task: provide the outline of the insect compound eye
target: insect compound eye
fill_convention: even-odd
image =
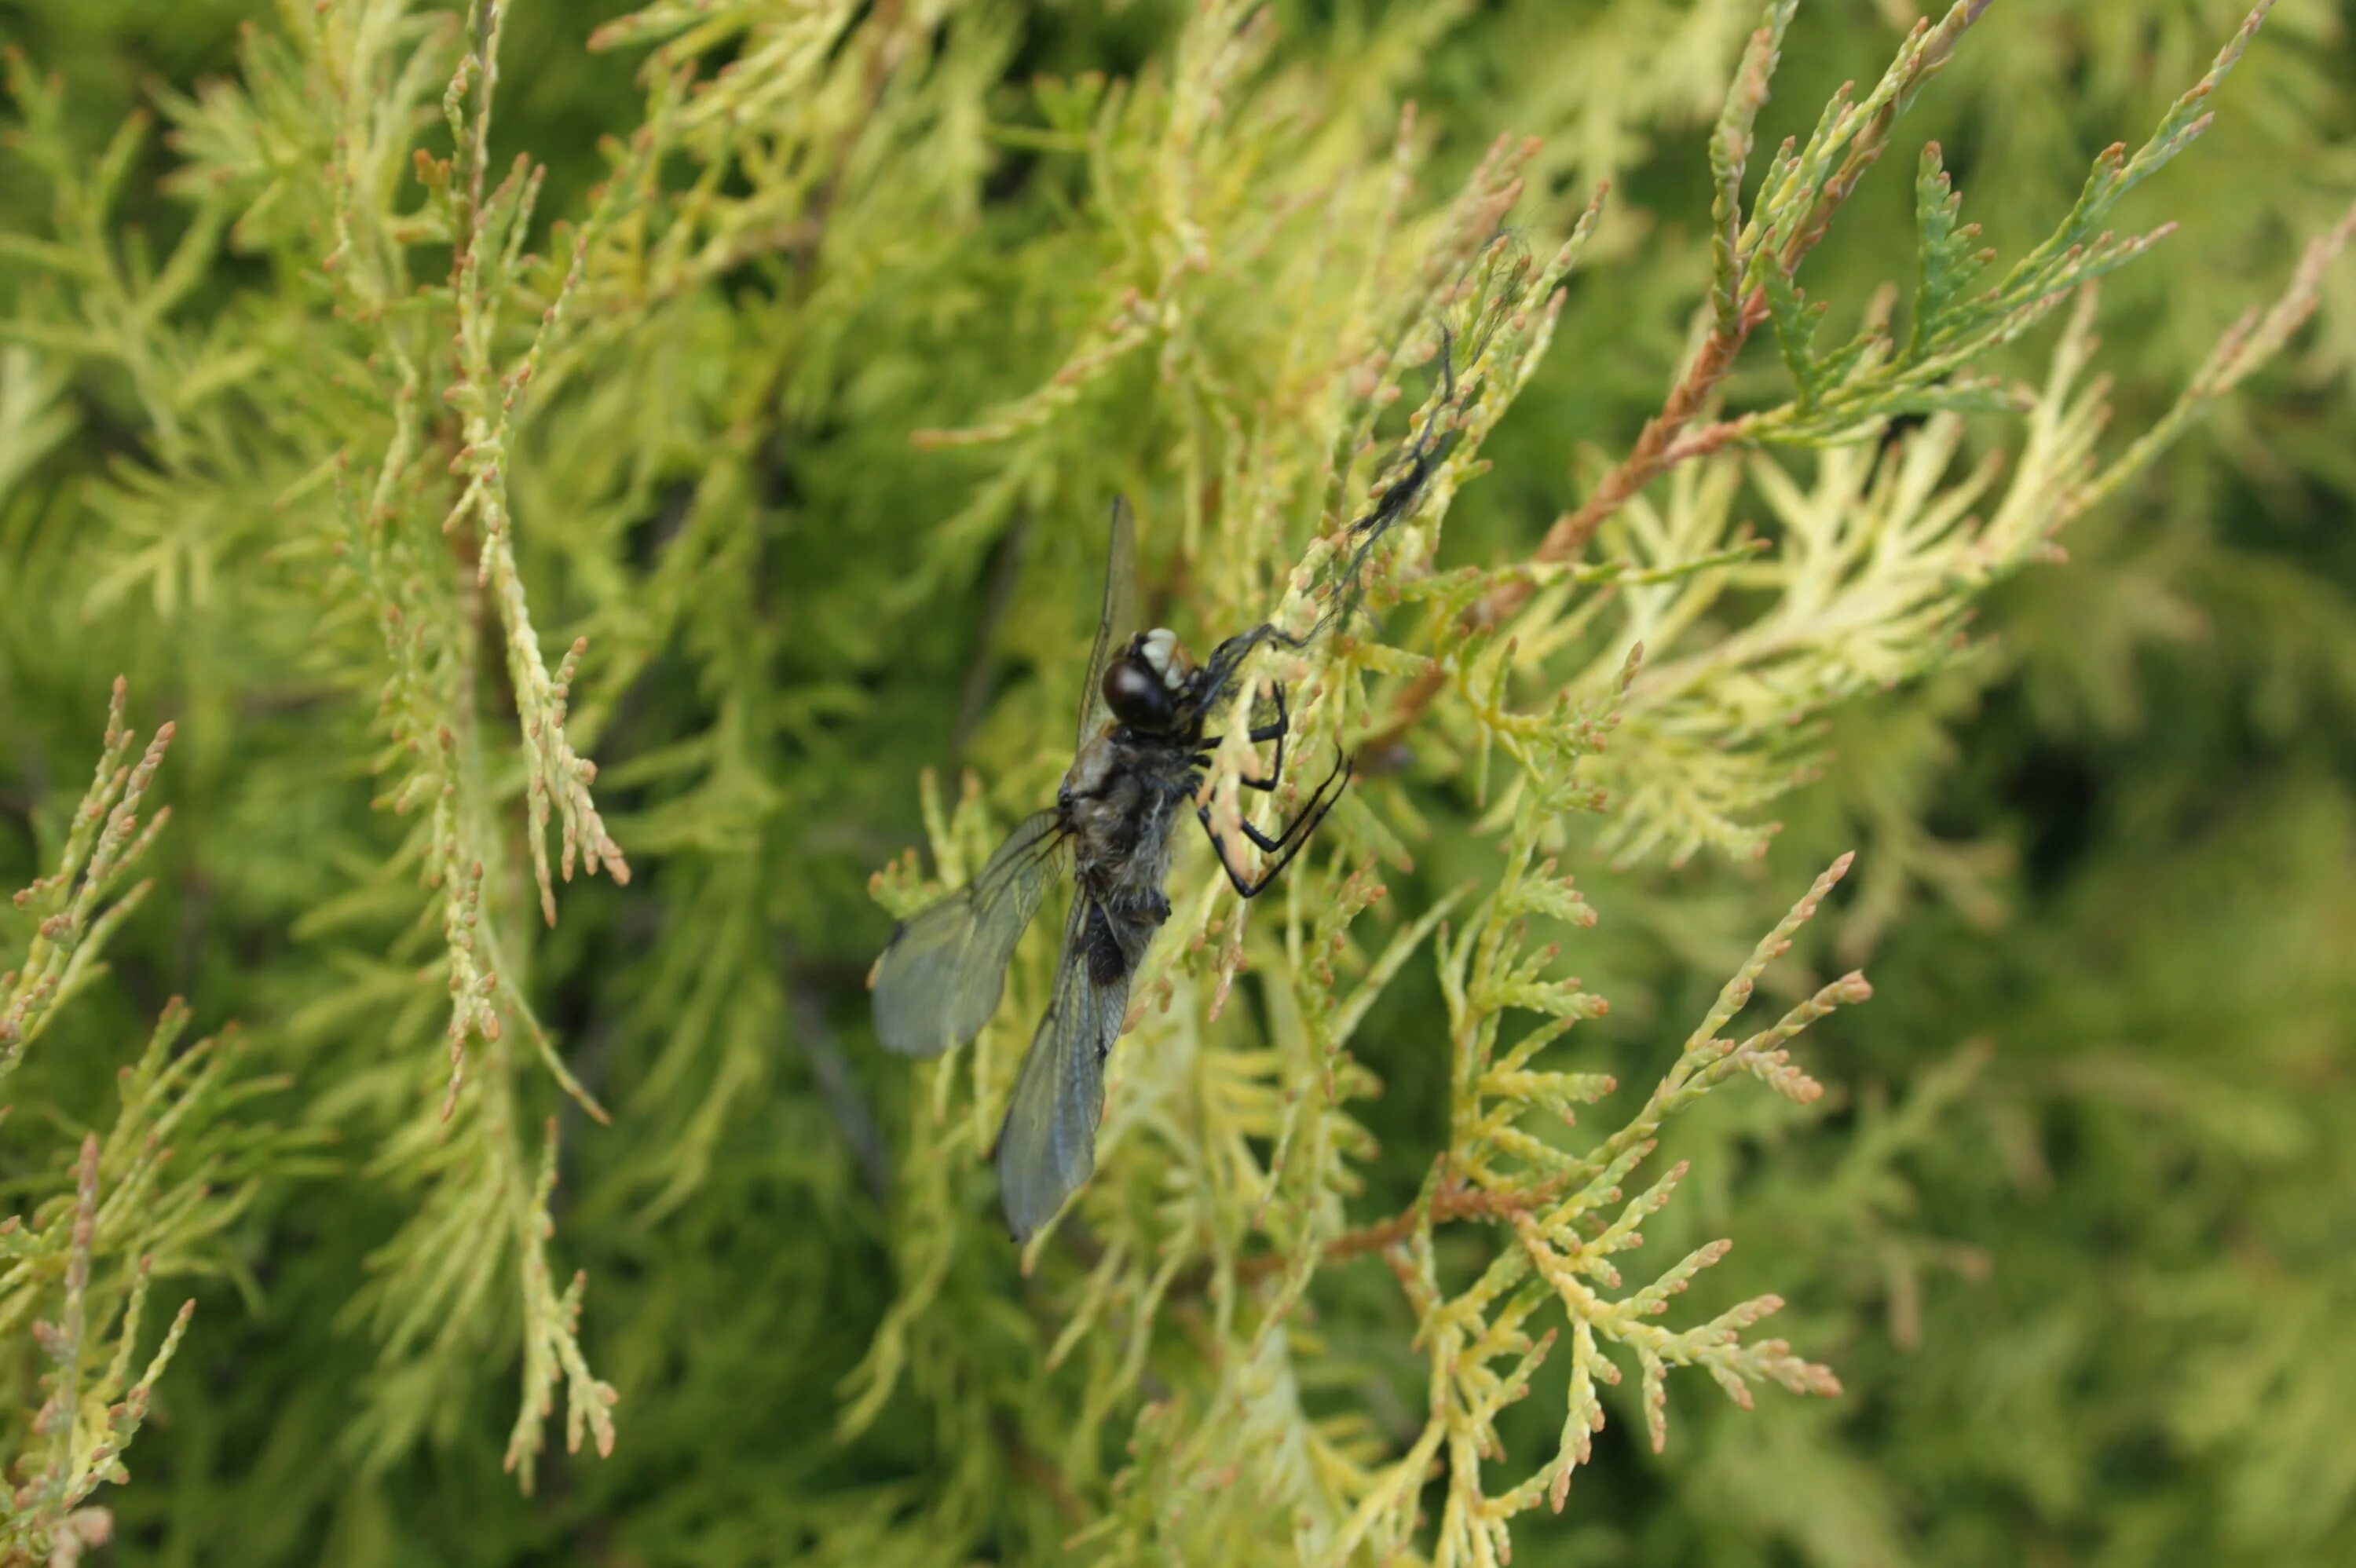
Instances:
[[[1108,707],[1120,721],[1133,729],[1151,731],[1167,729],[1173,720],[1174,696],[1159,676],[1140,657],[1128,654],[1108,665],[1103,678],[1103,695]]]

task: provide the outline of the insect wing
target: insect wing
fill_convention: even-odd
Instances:
[[[1035,913],[1048,881],[1065,859],[1066,837],[1059,813],[1048,809],[1023,819],[973,880],[910,917],[895,932],[880,960],[873,999],[873,1020],[881,1042],[894,1051],[915,1056],[933,1056],[977,1036],[996,1009],[1013,950]]]
[[[1134,528],[1130,510],[1124,497],[1116,497],[1112,512],[1107,574],[1100,622],[1080,699],[1076,749],[1086,745],[1106,720],[1109,713],[1102,694],[1103,677],[1114,649],[1125,643],[1133,631],[1137,613]]]
[[[1004,1214],[1016,1242],[1023,1242],[1055,1214],[1093,1172],[1095,1143],[1102,1111],[1104,1063],[1124,1021],[1131,969],[1118,955],[1103,912],[1084,892],[1075,901],[1054,999],[1026,1057],[999,1136],[995,1156]]]

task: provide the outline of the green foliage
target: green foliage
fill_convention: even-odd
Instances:
[[[0,1506],[0,1561],[70,1563],[113,1534],[110,1509],[90,1500],[102,1484],[129,1481],[122,1456],[148,1417],[158,1381],[181,1343],[197,1303],[186,1301],[134,1378],[150,1280],[219,1271],[222,1238],[266,1179],[293,1174],[296,1139],[234,1119],[241,1103],[285,1086],[237,1071],[241,1041],[210,1038],[173,1054],[189,1021],[189,1008],[174,997],[136,1060],[122,1066],[112,1129],[81,1133],[77,1153],[63,1155],[73,1144],[71,1119],[57,1107],[54,1126],[12,1129],[9,1186],[34,1204],[0,1223],[0,1331],[38,1348],[42,1399],[28,1416],[15,1397],[8,1424],[18,1484]],[[55,870],[15,895],[14,907],[31,926],[22,962],[0,977],[0,1073],[14,1075],[65,1006],[106,975],[103,949],[154,884],[143,880],[105,901],[169,820],[168,807],[139,815],[174,731],[166,723],[134,763],[123,682],[117,680],[94,783],[67,820]]]
[[[273,1562],[1672,1562],[2329,1561],[2356,1549],[2356,1479],[2332,1402],[2356,1280],[2320,1195],[2346,1186],[2355,629],[2345,396],[2356,368],[2351,44],[2329,7],[1771,4],[1022,6],[1009,0],[547,5],[337,0],[277,6],[231,39],[213,5],[152,36],[117,6],[32,6],[0,187],[0,860],[31,880],[0,996],[1,1163],[26,1218],[0,1234],[16,1469],[0,1551]],[[1285,816],[1338,751],[1361,769],[1314,849],[1249,905],[1190,841],[1112,1069],[1094,1180],[1019,1253],[999,1228],[987,1151],[1052,976],[1052,918],[1018,952],[1000,1013],[971,1047],[913,1070],[873,1049],[862,978],[889,923],[969,873],[1060,775],[1114,493],[1137,508],[1147,605],[1198,647],[1263,619],[1302,632],[1332,611],[1354,519],[1398,510],[1335,631],[1249,668],[1294,694]],[[115,669],[175,720],[141,755],[117,694],[92,794],[70,806],[53,768]],[[1264,761],[1230,723],[1205,800],[1231,844]],[[142,1331],[148,1280],[199,1275],[203,1312]],[[145,804],[174,729],[175,832]],[[192,1015],[246,1020],[183,1049]]]

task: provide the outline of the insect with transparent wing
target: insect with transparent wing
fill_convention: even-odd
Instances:
[[[1417,439],[1394,453],[1377,475],[1389,480],[1368,511],[1350,525],[1324,613],[1301,635],[1263,624],[1223,641],[1199,667],[1167,627],[1134,634],[1134,535],[1126,503],[1115,501],[1103,609],[1083,693],[1074,759],[1053,806],[1022,821],[973,880],[901,923],[877,963],[873,1013],[882,1043],[903,1055],[932,1056],[976,1038],[997,1008],[1012,954],[1055,874],[1068,864],[1076,882],[1051,1000],[1023,1063],[995,1149],[1004,1212],[1015,1239],[1023,1241],[1054,1216],[1092,1173],[1106,1061],[1125,1020],[1130,981],[1171,908],[1164,891],[1179,810],[1200,795],[1219,737],[1204,733],[1210,715],[1234,696],[1248,656],[1263,644],[1298,650],[1355,613],[1363,570],[1383,535],[1416,509],[1458,441],[1452,421],[1464,405],[1453,371],[1454,333],[1440,325],[1441,395]],[[1241,836],[1270,859],[1256,876],[1237,861],[1237,851],[1215,830],[1207,804],[1194,812],[1239,897],[1257,898],[1301,850],[1348,784],[1354,763],[1342,757],[1291,821],[1272,835],[1241,819]],[[1290,719],[1282,685],[1271,687],[1272,717],[1248,731],[1253,743],[1275,743],[1266,775],[1237,782],[1270,793],[1281,784]]]
[[[1131,979],[1171,908],[1164,891],[1179,812],[1199,794],[1219,737],[1204,733],[1210,715],[1234,694],[1248,656],[1264,642],[1296,647],[1307,641],[1264,624],[1226,640],[1198,666],[1167,627],[1134,633],[1134,533],[1127,505],[1115,502],[1103,610],[1083,694],[1075,758],[1053,806],[1023,820],[972,880],[903,922],[878,961],[873,1010],[881,1042],[904,1055],[931,1056],[974,1039],[994,1013],[1014,949],[1056,873],[1068,864],[1076,885],[1051,1000],[1029,1050],[998,1139],[995,1157],[1006,1220],[1019,1242],[1044,1225],[1092,1174],[1106,1060],[1124,1023]],[[1207,805],[1194,810],[1235,889],[1246,900],[1265,891],[1308,841],[1348,783],[1348,759],[1340,760],[1290,822],[1271,835],[1245,821],[1240,831],[1270,859],[1254,876],[1213,829]],[[1267,792],[1280,784],[1290,723],[1282,686],[1274,687],[1271,719],[1249,730],[1254,742],[1275,742],[1266,776],[1241,782]]]

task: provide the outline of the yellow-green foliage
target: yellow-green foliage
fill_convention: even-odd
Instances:
[[[157,1381],[179,1346],[197,1303],[185,1302],[143,1365],[142,1316],[152,1278],[220,1272],[225,1261],[222,1238],[255,1194],[262,1173],[292,1174],[298,1139],[241,1125],[241,1104],[286,1085],[235,1071],[243,1042],[225,1036],[177,1049],[191,1015],[177,997],[166,1004],[145,1050],[122,1068],[110,1130],[83,1132],[73,1154],[72,1124],[12,1131],[12,1186],[35,1202],[0,1223],[0,1331],[39,1350],[38,1408],[10,1413],[16,1483],[0,1508],[0,1561],[70,1563],[112,1535],[112,1514],[91,1498],[102,1483],[128,1480],[122,1456],[147,1416]],[[120,886],[170,817],[168,807],[141,813],[174,732],[166,723],[134,763],[136,738],[125,723],[126,688],[117,680],[94,782],[67,819],[55,869],[16,894],[13,905],[31,932],[20,962],[0,977],[0,1076],[13,1075],[78,993],[105,978],[108,941],[153,888],[152,880]],[[44,1145],[62,1168],[34,1173]]]
[[[2356,1454],[2329,1398],[2356,1273],[2321,1211],[2356,1139],[2347,1047],[2356,635],[2344,530],[2277,540],[2271,521],[2348,505],[2356,55],[2329,5],[1754,3],[1028,5],[1008,0],[293,3],[206,1],[162,23],[114,5],[30,6],[0,188],[0,863],[34,880],[0,993],[1,1164],[26,1215],[0,1235],[16,1452],[0,1553],[69,1563],[89,1545],[236,1562],[1168,1563],[2323,1561],[2356,1550]],[[1114,494],[1136,508],[1146,607],[1199,649],[1254,624],[1325,624],[1355,518],[1396,510],[1333,631],[1248,667],[1293,693],[1288,812],[1338,752],[1359,774],[1311,852],[1249,905],[1190,836],[1112,1067],[1094,1180],[1019,1253],[998,1222],[988,1151],[1054,971],[1052,918],[1023,943],[998,1016],[970,1047],[914,1068],[874,1051],[862,981],[893,917],[965,879],[1062,773]],[[136,762],[122,681],[86,802],[54,783],[115,672],[171,725]],[[1243,720],[1225,725],[1204,802],[1231,840],[1257,767]],[[149,1278],[200,1275],[203,1310],[142,1332]]]

